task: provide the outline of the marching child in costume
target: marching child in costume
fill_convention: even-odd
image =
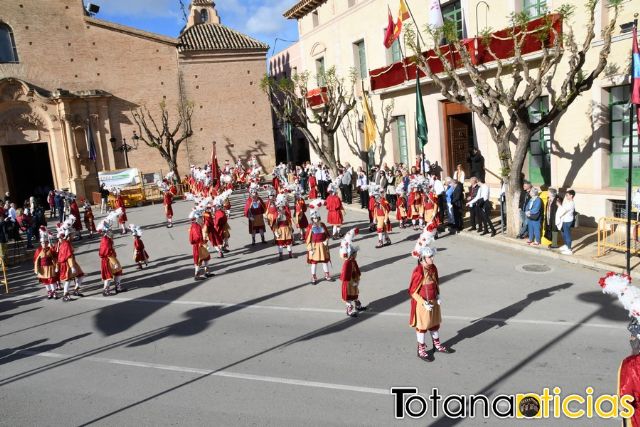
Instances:
[[[126,226],[126,222],[128,219],[126,213],[126,208],[123,196],[122,197],[120,189],[116,189],[116,193],[115,208],[120,210],[121,214],[118,217],[118,222],[122,230],[122,234],[126,234],[127,231]]]
[[[359,299],[359,285],[361,274],[356,258],[359,248],[353,245],[353,239],[358,233],[358,228],[348,231],[341,243],[340,250],[340,255],[344,261],[340,277],[342,284],[342,298],[347,307],[346,314],[351,317],[356,317],[359,311],[366,310],[366,307],[362,305]]]
[[[411,191],[408,200],[409,204],[408,215],[411,219],[414,230],[417,230],[423,227],[424,223],[424,196],[422,192],[422,187],[420,183],[419,178],[415,178],[410,184]]]
[[[208,232],[209,238],[212,245],[218,252],[219,259],[224,257],[223,253],[225,246],[228,246],[228,237],[225,238],[225,233],[228,234],[228,221],[227,216],[224,210],[224,202],[230,193],[230,191],[228,190],[215,198],[212,203],[214,210],[212,222],[213,226]]]
[[[69,207],[70,213],[75,219],[74,224],[73,222],[73,227],[77,236],[77,240],[81,240],[82,223],[80,218],[80,214],[79,207],[77,203],[75,198],[71,197]]]
[[[101,260],[101,278],[103,281],[103,296],[107,296],[111,295],[110,288],[111,283],[115,281],[115,293],[127,291],[121,284],[121,279],[123,272],[122,266],[117,257],[113,242],[112,226],[112,222],[116,220],[121,224],[120,219],[122,212],[120,208],[112,212],[99,224],[98,229],[103,234],[99,249],[99,256]]]
[[[58,230],[57,235],[59,239],[58,257],[57,258],[60,281],[64,282],[63,295],[63,301],[66,302],[71,300],[69,293],[69,284],[72,279],[76,283],[72,295],[81,297],[83,296],[80,292],[80,288],[84,274],[82,270],[76,261],[74,254],[73,247],[70,241],[73,233],[71,230],[76,219],[73,215],[69,216]]]
[[[245,204],[244,211],[244,216],[248,218],[249,232],[252,236],[252,246],[255,246],[255,236],[256,232],[260,232],[262,243],[266,243],[264,236],[265,228],[264,219],[264,215],[266,212],[265,204],[259,196],[258,193],[258,185],[253,183],[252,183],[249,189],[250,196]]]
[[[280,262],[283,258],[283,250],[286,246],[289,258],[293,258],[292,250],[293,234],[293,228],[291,214],[288,206],[287,205],[287,199],[285,194],[279,194],[276,199],[275,204],[275,214],[270,214],[269,216],[270,226],[274,232],[276,244],[278,248],[279,258]]]
[[[215,275],[209,272],[209,265],[210,256],[203,234],[202,227],[204,223],[203,213],[201,207],[192,210],[189,216],[192,221],[189,232],[189,241],[192,246],[192,250],[195,270],[194,277],[195,280],[200,280]],[[204,263],[204,276],[200,276],[200,269]]]
[[[300,240],[302,241],[306,233],[306,230],[309,224],[306,214],[307,207],[303,197],[299,190],[295,192],[295,224],[298,228],[300,235]]]
[[[329,273],[328,264],[330,262],[329,241],[330,235],[326,226],[321,220],[317,208],[321,206],[320,202],[314,205],[310,204],[312,210],[310,215],[312,224],[308,227],[305,239],[307,247],[307,263],[311,265],[311,269],[312,279],[311,284],[316,286],[317,282],[316,272],[317,264],[321,264],[327,281],[333,281]]]
[[[165,215],[167,220],[167,227],[172,229],[173,225],[172,221],[173,215],[173,210],[172,206],[173,202],[173,194],[170,190],[168,186],[164,183],[163,192],[164,190],[163,199],[163,203],[165,211]]]
[[[333,226],[333,231],[332,236],[334,240],[336,240],[344,235],[340,231],[343,223],[344,211],[341,200],[336,194],[337,187],[333,183],[329,185],[327,190],[329,194],[326,200],[326,207],[328,211],[327,222]]]
[[[49,235],[45,227],[43,225],[39,231],[40,235],[40,247],[35,250],[34,257],[34,270],[40,283],[44,285],[47,290],[47,295],[48,299],[58,299],[55,286],[58,281],[56,271],[56,261],[57,255],[50,246]]]
[[[415,328],[418,344],[417,357],[425,361],[432,361],[427,351],[425,343],[425,334],[429,330],[434,346],[434,351],[445,353],[450,353],[454,351],[441,344],[439,337],[439,330],[441,322],[441,305],[442,301],[440,297],[438,272],[433,260],[436,250],[428,245],[433,240],[433,231],[424,231],[411,254],[418,259],[418,264],[413,271],[408,291],[411,298],[410,317],[410,325]]]
[[[137,269],[140,270],[143,268],[143,262],[145,266],[147,266],[149,257],[145,249],[145,246],[141,238],[142,233],[140,228],[130,223],[129,228],[131,232],[134,239],[134,252],[133,256],[134,260],[137,264]]]
[[[376,230],[378,237],[378,242],[375,248],[380,248],[391,245],[391,241],[388,235],[389,210],[388,206],[384,202],[384,198],[379,194],[375,196],[374,219],[376,226]]]
[[[397,186],[396,191],[397,198],[396,205],[396,218],[399,222],[399,227],[402,228],[406,227],[407,216],[408,218],[406,206],[407,200],[405,196],[404,188],[405,187],[401,184]]]
[[[85,226],[89,232],[89,237],[93,237],[93,234],[97,232],[96,228],[94,215],[92,211],[92,207],[88,201],[85,201],[84,208],[84,220]]]

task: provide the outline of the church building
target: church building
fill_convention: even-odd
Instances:
[[[179,147],[178,172],[185,175],[191,164],[201,165],[209,161],[215,140],[219,162],[245,160],[254,155],[266,170],[274,165],[275,158],[271,118],[268,100],[260,88],[260,81],[266,70],[267,45],[223,25],[212,0],[191,0],[187,25],[176,38],[151,33],[100,19],[79,0],[12,0],[0,2],[0,193],[10,191],[16,201],[50,188],[66,188],[80,196],[88,196],[98,188],[97,172],[133,167],[142,173],[169,172],[168,166],[155,148],[148,147],[139,137],[140,133],[131,112],[145,106],[159,119],[160,104],[164,103],[169,114],[169,123],[174,124],[178,117],[180,101],[188,101],[193,107],[192,136]]]

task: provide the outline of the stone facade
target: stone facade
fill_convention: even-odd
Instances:
[[[196,105],[192,123],[194,134],[182,147],[178,164],[180,173],[185,173],[191,164],[202,164],[210,160],[212,141],[217,141],[219,161],[242,159],[254,154],[266,168],[273,166],[275,159],[269,105],[258,84],[266,69],[266,45],[222,26],[212,1],[199,0],[193,5],[186,32],[193,26],[210,25],[219,29],[217,44],[190,46],[182,39],[163,36],[100,20],[86,14],[81,0],[18,0],[0,3],[0,24],[12,31],[18,61],[0,63],[0,146],[47,143],[54,187],[68,188],[80,195],[87,195],[97,188],[97,171],[125,168],[124,154],[118,149],[124,139],[131,145],[135,127],[130,111],[145,105],[153,112],[158,112],[160,102],[164,101],[171,115],[176,116],[182,88],[187,99]],[[128,153],[129,165],[144,172],[168,172],[167,165],[157,152],[140,141],[137,148]],[[8,191],[11,186],[6,167],[0,167],[0,192]],[[88,159],[89,131],[93,134],[97,155],[96,164]],[[233,34],[233,44],[228,47],[224,38]],[[2,158],[4,150],[0,150],[0,166],[11,160]]]

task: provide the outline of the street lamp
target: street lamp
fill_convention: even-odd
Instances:
[[[119,151],[124,153],[125,161],[126,168],[129,168],[128,152],[138,148],[138,140],[140,139],[135,130],[134,129],[132,139],[134,140],[134,144],[132,145],[127,144],[126,138],[122,138],[122,144],[117,147],[113,146],[115,151]],[[110,141],[113,145],[117,141],[115,137],[110,138]]]

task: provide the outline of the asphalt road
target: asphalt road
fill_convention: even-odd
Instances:
[[[12,294],[0,296],[0,426],[124,425],[219,425],[319,426],[342,425],[577,425],[565,417],[543,421],[501,420],[495,417],[458,420],[431,417],[431,407],[422,419],[395,419],[392,386],[411,386],[428,396],[435,387],[443,395],[540,393],[544,387],[560,387],[563,394],[584,393],[587,386],[595,387],[594,395],[615,393],[618,364],[628,354],[626,314],[618,302],[601,293],[597,282],[602,273],[550,259],[498,248],[458,236],[441,238],[437,242],[443,304],[442,340],[457,351],[451,355],[437,354],[431,364],[417,359],[415,334],[408,324],[408,281],[415,262],[409,255],[418,233],[394,229],[392,246],[375,250],[376,236],[365,231],[356,240],[361,249],[358,260],[362,270],[361,300],[371,308],[356,319],[345,316],[338,280],[312,286],[302,244],[294,247],[297,259],[278,262],[274,245],[251,247],[245,219],[241,217],[241,196],[233,196],[231,254],[213,263],[217,277],[195,283],[187,235],[189,202],[176,204],[176,227],[165,229],[162,205],[128,210],[129,219],[143,227],[143,238],[152,260],[146,270],[133,269],[131,236],[116,236],[118,256],[126,267],[123,282],[130,291],[107,298],[100,295],[98,239],[81,241],[75,249],[86,274],[85,297],[69,303],[47,300],[28,264],[10,271]],[[365,213],[348,210],[346,228],[364,225]],[[341,266],[334,241],[332,273],[337,277]],[[619,421],[593,418],[588,425],[618,425]],[[521,267],[529,265],[544,272],[528,272]]]

